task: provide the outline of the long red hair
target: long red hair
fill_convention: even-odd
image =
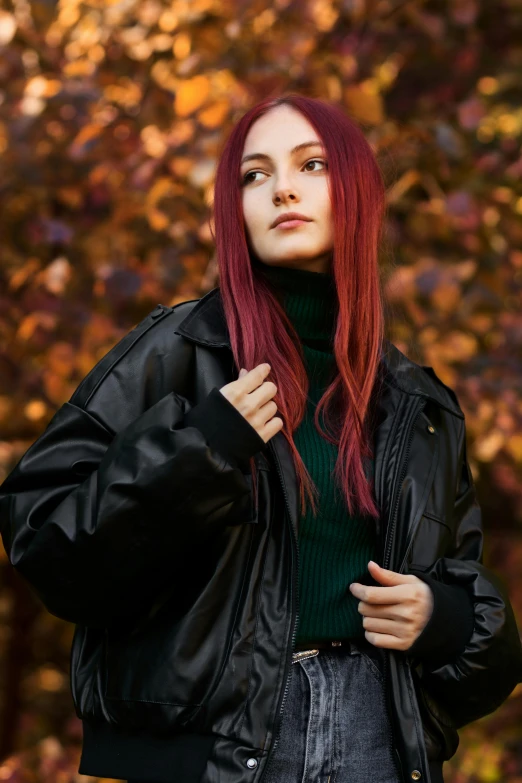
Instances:
[[[385,326],[383,296],[378,263],[386,201],[383,178],[371,148],[359,126],[337,106],[321,99],[291,93],[261,101],[244,114],[233,128],[222,148],[214,182],[213,219],[220,290],[236,367],[250,369],[266,361],[272,367],[268,378],[276,384],[277,415],[285,422],[281,431],[291,448],[298,479],[302,514],[306,510],[305,492],[309,497],[315,515],[317,490],[293,441],[293,433],[304,417],[309,384],[299,338],[269,283],[252,263],[244,225],[240,165],[247,133],[257,119],[275,107],[285,104],[301,112],[314,128],[325,147],[328,160],[328,184],[333,216],[334,236],[332,267],[338,303],[334,347],[338,374],[325,391],[315,411],[314,424],[322,436],[339,447],[334,474],[351,515],[357,513],[375,518],[380,514],[374,498],[372,480],[365,476],[364,460],[373,458],[371,430],[372,393],[376,384]],[[328,431],[321,430],[319,418],[322,410]],[[255,493],[255,463],[252,457],[251,466]]]

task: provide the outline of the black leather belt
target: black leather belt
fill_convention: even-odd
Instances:
[[[325,649],[346,648],[350,649],[352,642],[350,639],[342,639],[338,640],[307,640],[298,642],[294,648],[296,652],[301,651],[317,649]]]

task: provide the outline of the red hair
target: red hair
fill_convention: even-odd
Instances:
[[[339,449],[334,473],[350,514],[360,513],[376,517],[380,514],[373,495],[373,481],[365,476],[363,459],[373,457],[371,430],[372,393],[378,376],[380,356],[384,337],[384,307],[378,262],[386,200],[384,182],[372,150],[359,126],[337,106],[320,99],[290,93],[273,99],[267,98],[250,109],[234,126],[222,149],[215,177],[213,212],[219,285],[236,367],[252,368],[266,361],[272,367],[268,378],[278,386],[274,400],[284,424],[281,431],[291,448],[299,484],[301,509],[305,513],[305,491],[316,514],[316,488],[293,441],[293,433],[304,417],[309,384],[299,338],[269,283],[252,263],[244,225],[240,165],[247,133],[255,121],[273,108],[285,104],[300,112],[315,129],[326,150],[328,161],[328,184],[333,216],[334,241],[331,271],[334,277],[338,306],[333,350],[338,370],[336,378],[325,391],[316,409],[314,423],[319,432]],[[324,423],[332,433],[321,430],[319,416],[324,408]],[[252,457],[251,466],[255,493],[255,463]]]

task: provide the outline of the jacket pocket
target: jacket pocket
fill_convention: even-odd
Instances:
[[[131,625],[108,628],[105,633],[101,688],[103,692],[103,713],[111,723],[131,729],[161,732],[192,725],[195,715],[208,706],[225,670],[243,599],[243,589],[249,573],[249,558],[253,529],[243,525],[235,525],[216,535],[211,546],[197,548],[197,555],[185,562],[172,562],[172,582],[157,598],[145,617]]]
[[[101,678],[101,685],[104,715],[109,717],[110,722],[130,730],[148,729],[153,732],[165,731],[166,727],[184,727],[200,706],[200,700],[204,699],[205,688],[210,687],[214,674],[213,664],[217,666],[217,661],[208,654],[205,668],[195,653],[193,660],[185,640],[176,640],[174,634],[175,620],[171,628],[158,626],[153,630],[153,621],[144,629],[135,632],[111,628],[106,630]],[[177,647],[177,655],[173,652]]]
[[[451,546],[453,537],[451,529],[444,520],[433,515],[427,512],[424,512],[417,527],[414,539],[410,548],[408,555],[408,567],[429,568],[435,560],[446,555]]]

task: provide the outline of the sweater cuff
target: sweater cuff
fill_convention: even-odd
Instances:
[[[465,588],[459,585],[450,585],[436,580],[422,571],[410,569],[411,573],[429,585],[433,595],[433,610],[428,622],[415,641],[405,652],[431,665],[440,666],[450,661],[462,653],[471,637],[474,626],[474,606],[471,598]]]
[[[241,461],[246,461],[267,445],[255,429],[237,409],[220,391],[216,385],[210,392],[206,398],[192,408],[185,416],[184,421],[185,425],[197,427],[202,433],[210,447],[220,453],[233,467],[238,467]]]

